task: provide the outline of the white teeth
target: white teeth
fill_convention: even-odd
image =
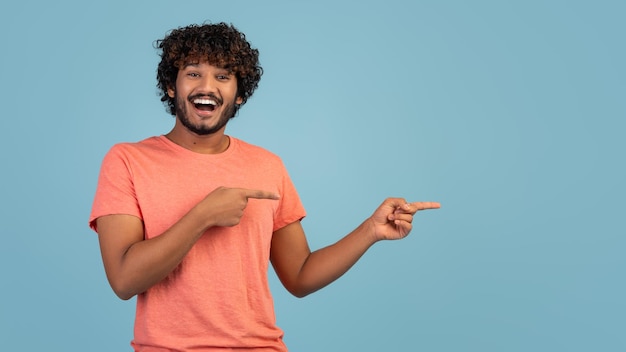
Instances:
[[[194,99],[193,102],[195,104],[212,105],[217,105],[217,102],[213,100],[209,99],[208,99],[196,98],[198,99]]]

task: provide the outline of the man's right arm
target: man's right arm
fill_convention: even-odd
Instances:
[[[274,193],[263,191],[220,187],[209,194],[171,227],[160,235],[150,239],[144,239],[144,228],[142,220],[132,215],[108,215],[97,218],[97,229],[104,266],[108,280],[115,293],[122,299],[126,300],[146,290],[166,277],[183,259],[196,242],[209,227],[238,225],[249,198],[268,199],[279,199]]]

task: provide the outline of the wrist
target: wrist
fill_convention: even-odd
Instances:
[[[215,226],[216,223],[213,216],[206,216],[207,212],[207,209],[203,209],[201,206],[197,205],[190,210],[186,215],[189,219],[189,221],[194,225],[191,225],[202,233],[211,227]]]
[[[376,225],[374,219],[370,216],[362,225],[364,233],[364,234],[372,244],[373,244],[381,240],[382,239],[378,237],[376,233]]]

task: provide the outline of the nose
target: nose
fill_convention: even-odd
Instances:
[[[204,75],[201,80],[198,87],[198,92],[201,93],[207,94],[212,93],[217,93],[219,89],[218,88],[217,79],[211,75]]]

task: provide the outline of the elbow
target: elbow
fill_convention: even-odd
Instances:
[[[135,296],[135,293],[131,292],[130,290],[113,287],[112,287],[114,292],[117,296],[119,298],[122,300],[128,300]]]
[[[294,293],[294,295],[295,297],[301,299],[307,296],[311,293],[313,292],[307,292],[305,293],[295,295]]]
[[[284,279],[281,281],[286,290],[291,294],[297,298],[303,298],[321,289],[326,286],[329,282],[320,281],[312,278],[307,275],[300,275],[297,277],[295,277],[288,280]]]
[[[128,292],[114,290],[115,293],[120,299],[125,301],[130,299],[135,296],[135,294]]]
[[[290,293],[297,298],[303,298],[317,291],[317,289],[312,288],[304,286],[305,285],[292,285],[294,286],[286,287],[289,293]]]
[[[306,297],[309,293],[310,292],[300,291],[289,291],[291,294],[297,298],[302,298]]]
[[[125,284],[122,282],[117,282],[110,280],[109,281],[110,285],[113,291],[117,296],[119,298],[126,301],[127,300],[131,299],[133,297],[137,294],[129,285]]]

